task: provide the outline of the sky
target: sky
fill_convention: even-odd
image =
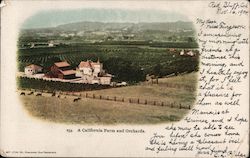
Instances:
[[[30,17],[23,23],[22,28],[26,29],[33,28],[38,28],[55,27],[59,25],[64,24],[84,21],[97,22],[130,22],[134,23],[143,22],[166,22],[185,21],[189,21],[187,17],[184,15],[179,14],[174,12],[170,12],[158,10],[146,9],[142,10],[142,9],[135,10],[115,9],[105,9],[90,8],[86,9],[63,10],[51,10],[41,11],[37,13]]]

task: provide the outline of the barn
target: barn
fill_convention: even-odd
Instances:
[[[73,70],[68,62],[64,61],[62,62],[58,62],[54,63],[54,65],[50,67],[51,72],[50,73],[53,77],[63,79],[73,79],[77,78],[75,76],[75,70]]]

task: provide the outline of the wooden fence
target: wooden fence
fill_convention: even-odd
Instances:
[[[191,106],[189,105],[184,105],[179,103],[173,102],[169,102],[157,100],[153,100],[138,98],[126,98],[118,96],[99,95],[92,93],[87,93],[69,92],[52,92],[44,90],[40,90],[30,89],[28,90],[32,92],[27,93],[27,95],[31,95],[42,96],[42,93],[46,93],[50,94],[51,97],[59,97],[63,95],[70,96],[74,96],[78,98],[79,99],[74,99],[74,102],[77,101],[82,98],[96,99],[101,100],[112,101],[119,102],[123,102],[133,104],[138,104],[154,106],[162,106],[162,107],[166,106],[171,108],[186,109],[191,109]],[[19,94],[21,95],[25,95],[24,91]],[[35,91],[36,93],[36,94],[34,93]],[[40,95],[37,95],[38,94]]]

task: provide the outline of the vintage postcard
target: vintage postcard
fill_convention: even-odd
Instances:
[[[11,157],[191,157],[229,157],[236,158],[249,157],[249,2],[244,0],[226,1],[178,1],[95,1],[79,0],[67,1],[41,0],[35,1],[25,0],[21,1],[7,0],[2,2],[1,9],[1,106],[0,147],[2,156]]]

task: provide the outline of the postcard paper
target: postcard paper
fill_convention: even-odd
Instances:
[[[249,2],[244,0],[232,1],[87,1],[55,1],[51,0],[41,1],[6,1],[1,6],[1,138],[1,155],[9,157],[229,157],[240,158],[249,156]]]

